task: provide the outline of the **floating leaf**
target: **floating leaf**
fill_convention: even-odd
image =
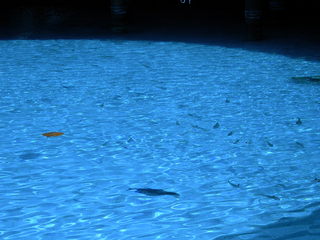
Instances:
[[[48,137],[54,137],[63,135],[65,133],[59,132],[46,132],[48,133],[44,133],[41,135]]]

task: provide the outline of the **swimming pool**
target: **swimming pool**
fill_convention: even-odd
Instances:
[[[297,83],[291,80],[291,76],[319,75],[320,63],[306,58],[230,46],[163,41],[135,41],[111,39],[107,40],[19,40],[1,41],[0,98],[0,129],[1,133],[0,168],[0,238],[5,240],[44,239],[118,239],[195,239],[199,240],[246,239],[270,240],[295,239],[320,239],[320,196],[319,133],[320,87],[318,83]],[[178,193],[179,197],[170,195],[152,196],[129,190],[129,188],[151,188]],[[44,137],[45,132],[64,132],[62,136]]]

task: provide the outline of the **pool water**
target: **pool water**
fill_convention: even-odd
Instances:
[[[163,41],[111,39],[107,40],[13,40],[0,41],[0,134],[0,238],[4,240],[53,240],[93,240],[173,239],[220,240],[252,239],[265,240],[313,240],[320,239],[320,165],[319,161],[320,127],[319,123],[320,103],[320,84],[316,82],[296,83],[290,77],[319,75],[320,62],[270,51],[259,51],[246,48],[209,44]],[[178,193],[180,197],[168,195],[152,196],[129,190],[129,188],[151,188]],[[62,136],[44,137],[45,132],[64,132]],[[294,51],[289,45],[287,52]]]

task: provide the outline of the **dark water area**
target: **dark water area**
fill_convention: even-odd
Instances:
[[[1,34],[3,38],[12,36],[18,30],[30,30],[32,24],[32,30],[37,32],[46,30],[52,32],[87,32],[89,28],[91,37],[99,36],[102,32],[106,33],[110,24],[110,0],[96,0],[88,2],[52,0],[54,1],[44,1],[32,0],[26,1],[17,0],[8,2],[1,7],[0,11],[1,15],[0,20],[0,24],[2,29]],[[232,0],[220,1],[192,0],[190,5],[188,0],[184,4],[179,0],[129,0],[128,20],[130,25],[147,29],[150,25],[154,27],[158,26],[178,29],[192,26],[195,28],[209,28],[214,25],[220,26],[234,24],[245,24],[244,15],[245,1],[236,1]],[[306,31],[316,27],[320,17],[319,16],[320,5],[318,1],[312,0],[304,1],[300,0],[284,1],[285,11],[278,12],[274,11],[270,11],[268,1],[263,1],[263,17],[264,25],[276,27],[283,26],[282,30],[298,27],[302,28]]]
[[[16,1],[3,6],[0,10],[0,39],[4,40],[13,39],[44,39],[116,39],[133,40],[168,41],[195,43],[210,45],[219,45],[229,47],[238,47],[251,50],[275,53],[297,58],[305,58],[312,61],[319,61],[320,31],[317,24],[320,17],[318,13],[320,9],[318,2],[313,0],[303,1],[299,0],[291,1],[285,1],[285,11],[277,12],[269,11],[266,0],[263,9],[263,41],[255,42],[247,41],[247,27],[244,16],[244,1],[216,1],[194,0],[190,3],[183,4],[178,0],[159,0],[153,1],[139,0],[130,0],[128,12],[128,31],[124,34],[113,34],[110,12],[110,1],[94,0],[85,4],[74,1]]]

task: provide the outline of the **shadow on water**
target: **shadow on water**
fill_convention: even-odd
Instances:
[[[310,214],[300,217],[284,217],[273,223],[259,226],[251,225],[256,228],[254,231],[241,234],[233,234],[217,237],[212,240],[240,240],[238,239],[254,240],[258,239],[263,240],[320,240],[320,202],[315,202],[313,203],[309,204],[303,208],[290,211],[287,212],[287,214],[299,214],[308,213]],[[240,237],[243,236],[243,238]]]
[[[110,19],[108,4],[100,2],[85,7],[74,5],[56,9],[53,14],[46,8],[33,7],[35,12],[34,17],[30,20],[30,13],[12,7],[8,12],[4,7],[1,11],[2,27],[0,34],[1,39],[81,39],[155,41],[172,41],[210,45],[216,45],[231,48],[238,48],[253,51],[284,55],[294,58],[300,58],[310,61],[320,61],[320,32],[316,23],[319,18],[319,8],[315,8],[312,0],[306,1],[303,5],[303,9],[297,4],[298,0],[294,0],[296,7],[292,9],[277,23],[273,23],[273,18],[265,16],[264,32],[265,40],[257,42],[246,41],[246,27],[244,19],[244,3],[240,1],[235,5],[228,0],[223,4],[205,4],[205,0],[194,0],[191,7],[181,4],[177,1],[157,1],[153,2],[132,0],[129,17],[129,23],[128,34],[115,34],[111,32]]]

